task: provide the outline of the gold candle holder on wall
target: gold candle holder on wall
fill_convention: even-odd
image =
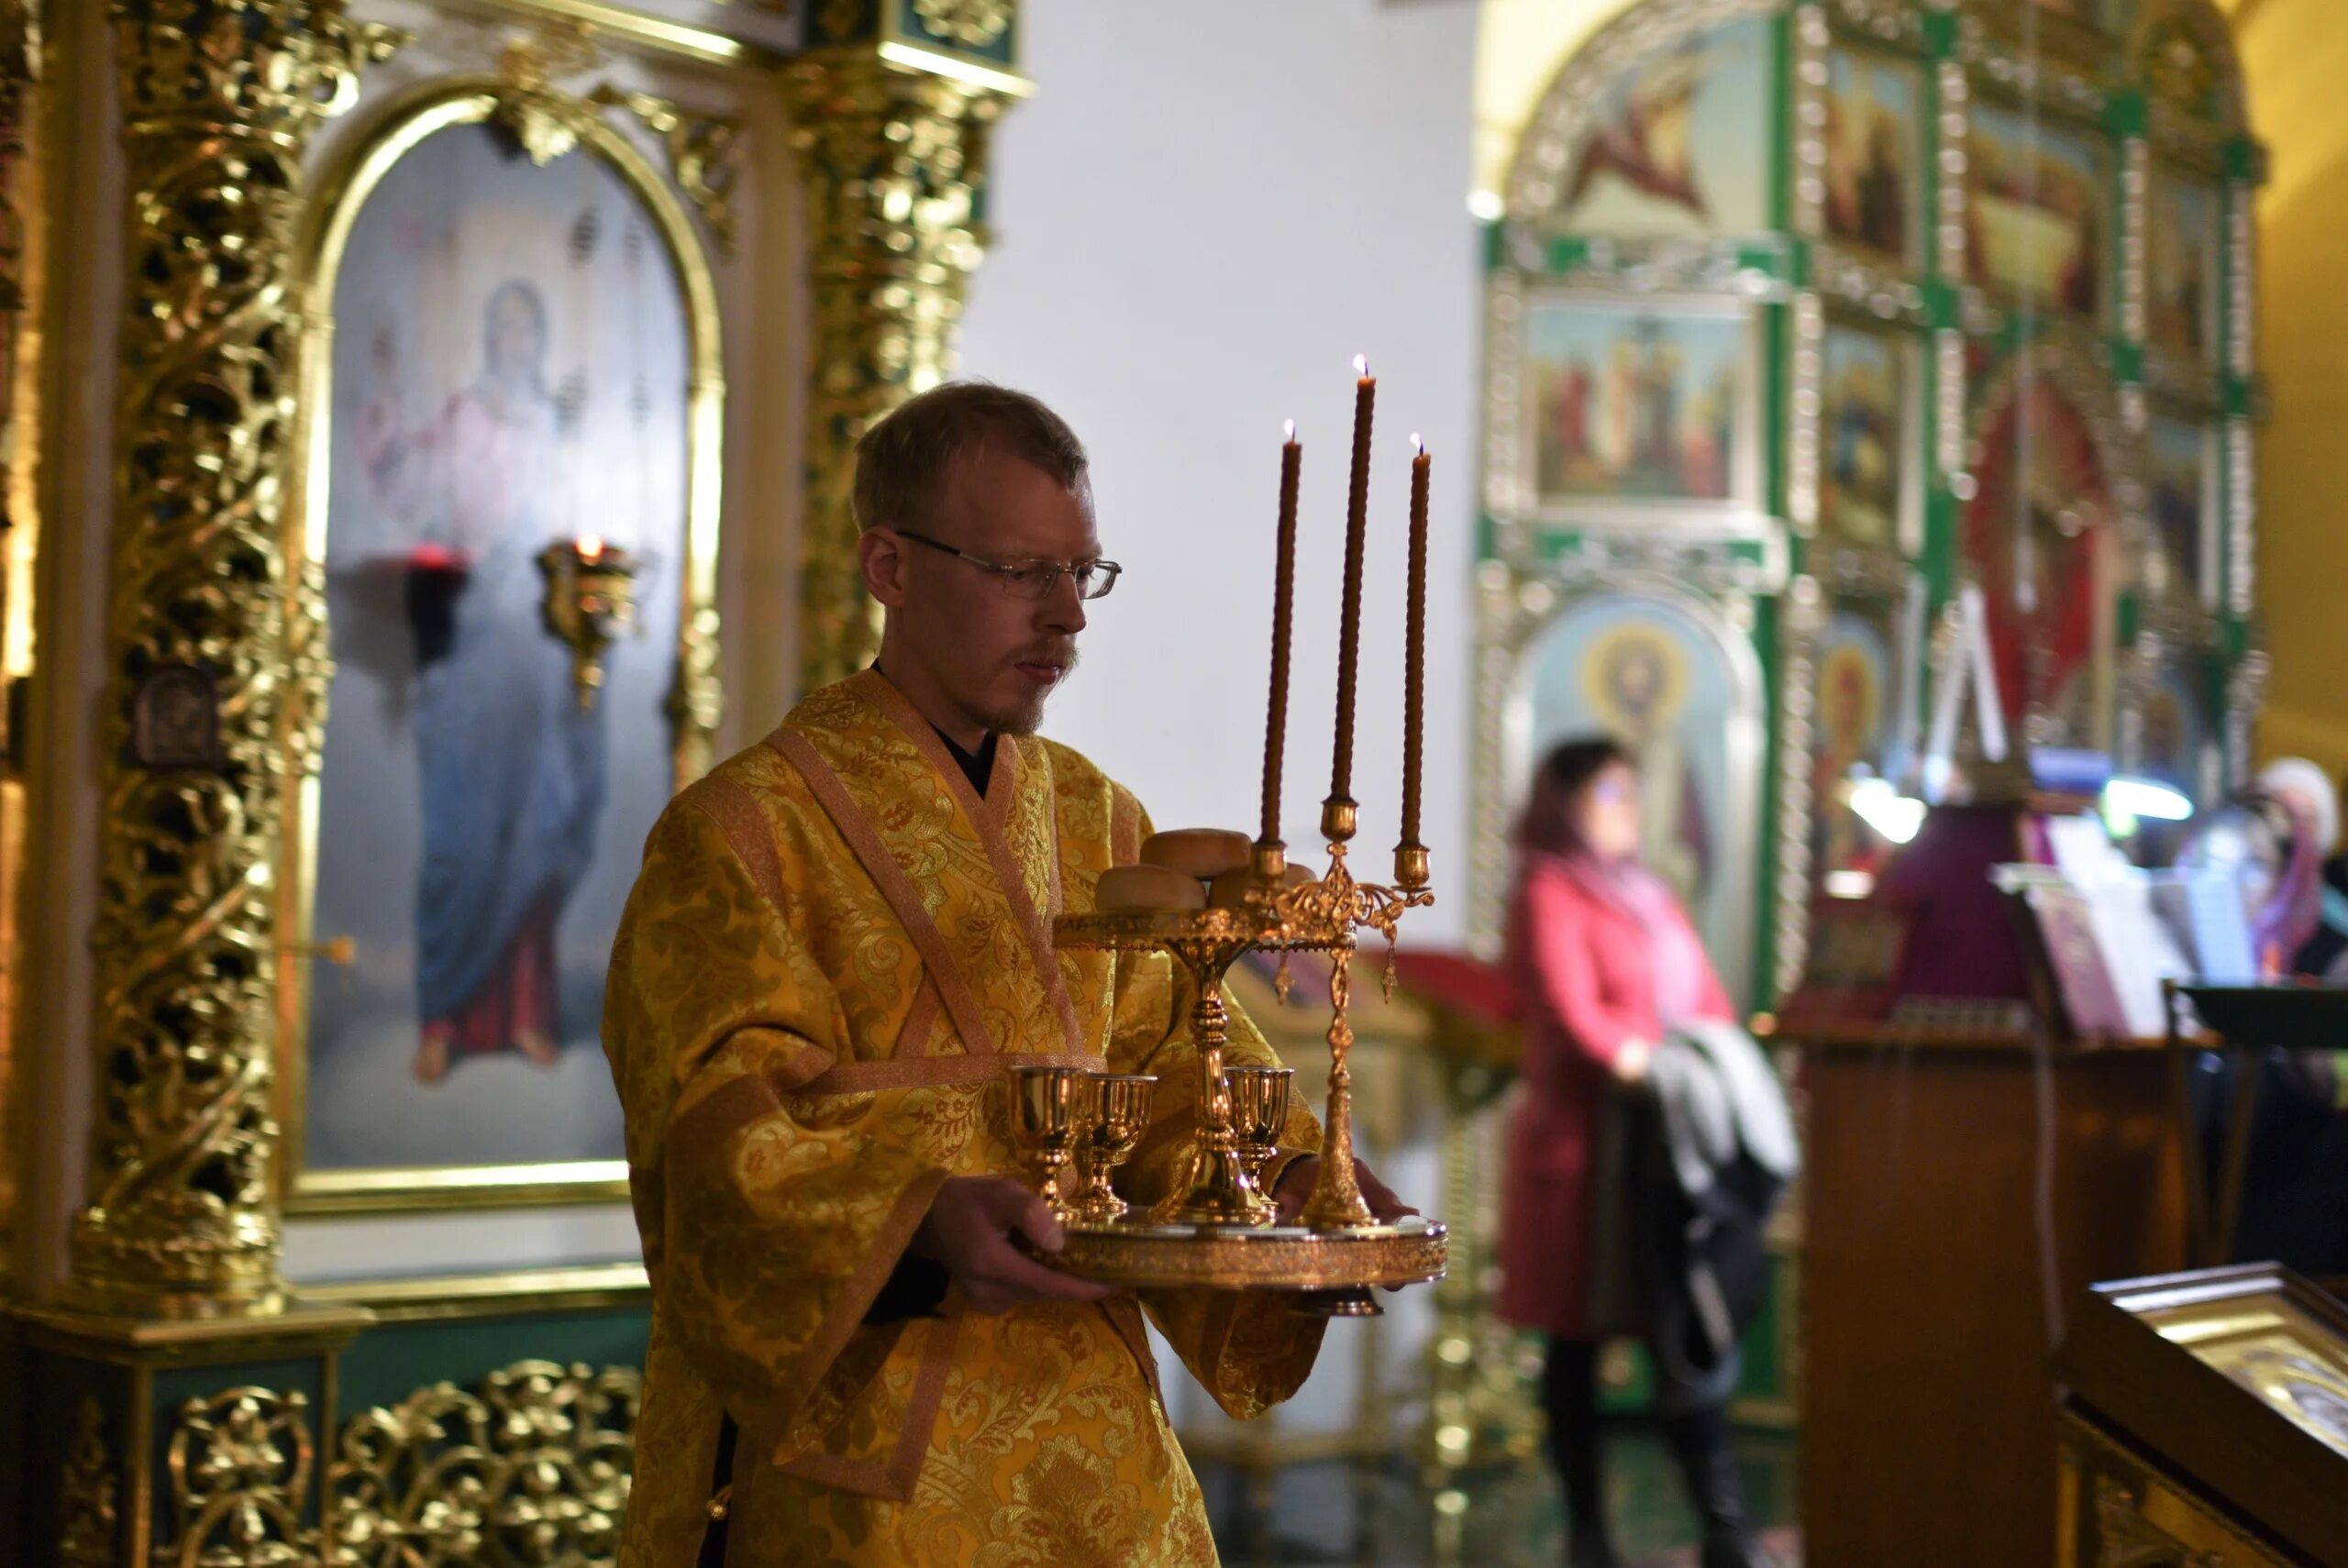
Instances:
[[[593,536],[551,543],[537,558],[547,584],[542,613],[548,632],[572,649],[574,684],[581,711],[592,708],[604,679],[604,655],[615,636],[634,621],[636,562],[627,551]]]

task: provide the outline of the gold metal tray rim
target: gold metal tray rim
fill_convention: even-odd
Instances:
[[[1232,942],[1271,950],[1335,950],[1354,945],[1354,932],[1335,922],[1284,938],[1280,920],[1272,915],[1251,919],[1246,910],[1212,908],[1203,910],[1151,910],[1093,911],[1059,916],[1054,922],[1055,944],[1064,947],[1155,950],[1173,942]]]
[[[1447,1226],[1440,1221],[1407,1221],[1346,1231],[1316,1231],[1300,1227],[1224,1227],[1137,1223],[1103,1227],[1069,1226],[1061,1251],[1046,1258],[1056,1268],[1101,1283],[1144,1286],[1317,1290],[1336,1287],[1422,1284],[1443,1278],[1448,1261]]]

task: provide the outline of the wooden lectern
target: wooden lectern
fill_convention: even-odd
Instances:
[[[2034,828],[2041,812],[2077,804],[2043,800],[1939,808],[1887,873],[1880,904],[1843,910],[1837,922],[1904,921],[1908,929],[1883,975],[1833,974],[1788,999],[1778,1033],[1800,1046],[1807,1103],[1802,1333],[1802,1513],[1807,1568],[2024,1568],[2054,1562],[2058,1400],[2052,1365],[2070,1307],[2096,1281],[2166,1273],[2186,1265],[2185,1154],[2169,1055],[2161,1043],[2077,1039],[2047,1005],[2045,978],[1988,867],[2039,858]]]

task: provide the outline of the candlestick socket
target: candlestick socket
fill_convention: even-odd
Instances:
[[[1395,851],[1395,877],[1398,886],[1407,891],[1417,891],[1425,888],[1431,880],[1431,853],[1425,846],[1413,843],[1399,845]]]
[[[563,539],[550,544],[536,558],[546,582],[540,613],[548,632],[571,649],[574,685],[581,711],[591,710],[604,679],[604,654],[620,633],[633,623],[636,607],[635,585],[637,563],[626,550],[598,539]]]
[[[1324,802],[1321,829],[1324,837],[1333,842],[1350,842],[1358,829],[1358,804],[1350,798],[1332,797]]]
[[[1276,884],[1285,877],[1289,866],[1284,841],[1264,840],[1255,844],[1252,859],[1252,870],[1256,878]]]

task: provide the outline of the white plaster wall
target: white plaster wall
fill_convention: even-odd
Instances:
[[[1064,413],[1091,450],[1104,549],[1128,569],[1114,595],[1094,608],[1079,675],[1057,701],[1047,727],[1138,790],[1159,825],[1256,826],[1267,672],[1280,421],[1296,417],[1305,447],[1285,835],[1298,855],[1319,863],[1318,802],[1327,794],[1354,353],[1368,352],[1379,385],[1354,793],[1364,802],[1359,869],[1384,877],[1398,832],[1408,435],[1423,432],[1434,455],[1425,838],[1435,850],[1440,905],[1412,922],[1417,941],[1457,940],[1464,923],[1479,275],[1475,226],[1467,212],[1476,6],[1369,0],[1201,0],[1174,13],[1088,0],[1028,0],[1022,12],[1035,97],[1011,112],[996,137],[991,212],[998,241],[974,281],[962,337],[961,370],[1037,392]]]

